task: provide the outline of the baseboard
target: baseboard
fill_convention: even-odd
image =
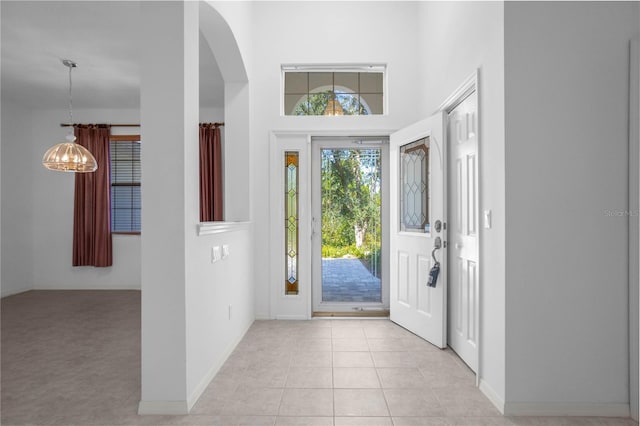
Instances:
[[[94,287],[88,286],[63,285],[59,286],[58,285],[52,286],[36,286],[31,290],[44,291],[109,291],[113,290],[120,291],[126,290],[129,291],[141,291],[141,287],[139,284],[121,285],[113,285],[105,284],[103,285],[99,285]]]
[[[335,318],[354,318],[352,317],[361,318],[389,318],[389,310],[370,311],[364,310],[366,311],[342,312],[313,312],[312,317],[317,317],[324,318],[328,317]]]
[[[219,362],[215,363],[209,371],[195,388],[192,392],[187,401],[188,411],[190,411],[196,403],[220,369],[243,338],[253,323],[252,320],[243,331],[226,349],[220,358]]]
[[[505,415],[505,402],[495,390],[485,381],[481,378],[479,382],[479,389],[490,401],[498,410],[501,414]]]
[[[189,410],[187,401],[139,401],[138,414],[140,415],[188,415]]]
[[[33,290],[29,288],[30,289],[21,289],[13,290],[1,293],[1,298],[2,298],[19,294]]]
[[[256,313],[255,316],[255,320],[269,320],[271,319],[269,315],[267,314],[260,314]]]
[[[629,417],[630,413],[630,407],[628,403],[565,403],[545,402],[539,403],[517,402],[506,402],[503,414],[509,416],[570,416],[593,417]]]

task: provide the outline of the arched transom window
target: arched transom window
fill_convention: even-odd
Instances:
[[[304,116],[315,115],[335,116],[342,115],[377,115],[384,114],[384,66],[369,66],[356,70],[309,70],[302,67],[291,66],[283,67],[284,85],[284,115]]]

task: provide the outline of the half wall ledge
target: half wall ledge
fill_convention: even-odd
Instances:
[[[197,225],[197,235],[200,236],[232,232],[237,231],[249,231],[250,229],[251,222],[229,222],[221,221],[219,222],[202,222]]]

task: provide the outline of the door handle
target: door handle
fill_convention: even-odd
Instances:
[[[439,263],[436,258],[435,256],[435,252],[442,247],[442,241],[440,237],[436,237],[436,238],[434,241],[434,247],[432,251],[432,256],[434,263]]]

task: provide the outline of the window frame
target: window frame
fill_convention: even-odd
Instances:
[[[323,117],[323,115],[298,115],[288,114],[285,108],[285,75],[287,72],[328,73],[382,73],[382,114],[368,114],[346,115],[352,117],[360,117],[369,116],[376,117],[389,115],[388,90],[388,86],[387,82],[388,78],[387,65],[380,63],[373,63],[371,64],[325,64],[321,65],[317,64],[281,64],[280,105],[280,115],[284,117]],[[358,92],[358,97],[362,94]],[[333,114],[329,116],[335,117]]]
[[[429,233],[430,229],[431,184],[430,157],[431,140],[429,135],[398,146],[398,153],[399,187],[398,189],[400,198],[398,215],[399,219],[399,232],[422,233],[422,234]],[[424,164],[425,168],[421,171],[425,180],[424,185],[424,189],[421,193],[421,212],[425,215],[420,226],[413,225],[409,225],[405,222],[406,204],[405,185],[406,187],[405,173],[406,171],[405,156],[421,150],[424,154]]]
[[[141,139],[139,134],[115,135],[111,134],[109,142],[110,144],[109,150],[110,154],[111,154],[111,143],[134,142],[141,143]],[[114,231],[112,227],[113,223],[111,219],[110,224],[110,231],[112,235],[141,235],[141,231]],[[110,185],[110,216],[113,217],[113,211],[111,195],[111,191],[114,185],[112,180],[111,167],[111,156],[110,157],[110,165],[109,163],[110,172],[109,176],[110,180],[109,187]],[[141,181],[140,184],[126,185],[119,184],[115,186],[137,186],[141,187]]]

